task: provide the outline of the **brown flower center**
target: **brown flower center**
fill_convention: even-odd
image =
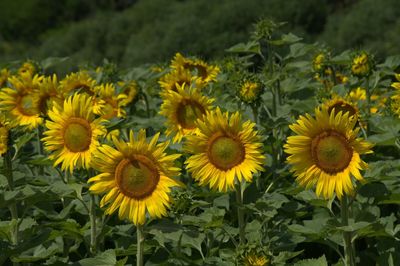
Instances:
[[[203,106],[199,103],[197,101],[189,100],[183,100],[183,101],[179,103],[177,110],[177,118],[178,122],[183,128],[187,129],[191,129],[196,128],[195,122],[199,117],[200,119],[203,114],[205,114],[205,110]]]
[[[329,105],[328,111],[329,115],[334,108],[335,112],[335,115],[337,115],[341,110],[343,115],[348,112],[349,112],[349,116],[352,116],[356,114],[357,112],[355,108],[351,105],[342,101],[339,101],[334,104],[330,106]]]
[[[88,150],[91,143],[92,134],[92,130],[90,125],[88,121],[82,118],[72,117],[67,121],[67,125],[65,129],[63,134],[65,146],[72,152],[82,152]]]
[[[143,155],[135,155],[130,159],[124,159],[120,161],[116,168],[115,173],[115,178],[118,186],[121,192],[125,195],[131,198],[139,200],[147,197],[151,195],[156,188],[158,183],[160,179],[160,175],[158,170],[155,164],[147,157]]]
[[[311,147],[311,151],[312,157],[319,168],[325,172],[331,174],[335,174],[344,170],[349,164],[352,158],[353,153],[353,149],[349,144],[347,139],[341,133],[334,131],[330,130],[321,133],[312,140]]]
[[[221,170],[225,171],[230,169],[241,163],[245,157],[245,148],[243,144],[238,140],[229,136],[217,134],[210,139],[207,154],[210,161],[214,166]]]

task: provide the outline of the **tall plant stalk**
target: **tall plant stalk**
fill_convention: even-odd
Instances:
[[[137,261],[136,265],[139,266],[143,266],[143,258],[144,242],[143,225],[137,225],[137,256],[136,254]]]
[[[345,253],[345,265],[348,266],[354,266],[355,264],[355,252],[352,243],[351,239],[352,237],[352,233],[350,232],[346,232],[346,230],[343,234],[344,245]],[[345,194],[341,200],[341,213],[342,225],[344,226],[348,226],[349,224],[349,210],[348,199],[346,195]]]
[[[243,203],[243,195],[242,186],[241,182],[237,180],[236,189],[236,194],[237,210],[238,220],[239,234],[240,244],[245,244],[245,226],[244,222]]]

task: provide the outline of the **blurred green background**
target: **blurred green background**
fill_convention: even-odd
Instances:
[[[122,67],[128,67],[168,60],[178,51],[185,54],[196,55],[205,59],[221,57],[225,50],[236,43],[247,41],[253,24],[261,18],[269,18],[287,23],[282,30],[293,33],[303,38],[305,42],[317,42],[325,44],[336,52],[349,48],[366,49],[375,54],[378,59],[388,55],[400,53],[400,0],[303,0],[221,0],[215,1],[203,0],[65,0],[1,0],[0,5],[0,65],[11,61],[28,59],[41,60],[48,57],[70,57],[65,63],[70,67],[87,63],[100,64],[106,58]]]

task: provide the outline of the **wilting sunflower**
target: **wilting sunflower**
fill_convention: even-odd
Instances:
[[[210,65],[203,61],[198,59],[192,59],[186,58],[179,53],[177,53],[171,63],[171,68],[177,70],[178,70],[182,68],[191,72],[193,76],[195,76],[199,77],[204,84],[206,84],[213,81],[216,81],[217,76],[220,71],[220,70],[218,66]]]
[[[291,155],[287,158],[287,162],[292,165],[292,169],[299,183],[307,188],[316,185],[316,195],[322,195],[325,199],[333,198],[334,191],[339,199],[345,194],[351,194],[354,188],[352,176],[358,180],[363,180],[359,170],[367,169],[367,164],[360,158],[360,154],[371,153],[372,145],[361,138],[357,137],[360,128],[355,127],[356,119],[349,119],[349,112],[332,112],[329,114],[327,110],[317,108],[315,111],[315,118],[308,114],[299,118],[296,122],[288,127],[298,135],[288,137],[287,142],[284,146],[285,152]]]
[[[11,88],[3,88],[0,92],[0,110],[3,111],[8,112],[11,117],[21,126],[25,126],[29,129],[34,129],[43,121],[40,115],[38,91],[42,81],[42,77],[35,75],[34,77],[26,76],[22,77],[12,76],[8,80],[11,85]]]
[[[181,156],[178,154],[167,155],[165,151],[168,146],[167,142],[157,144],[159,133],[154,136],[148,144],[146,141],[146,135],[145,130],[141,129],[136,140],[132,130],[130,133],[130,138],[129,142],[124,142],[114,138],[112,139],[117,150],[107,145],[101,146],[95,153],[92,165],[100,174],[87,180],[91,184],[90,191],[97,194],[106,193],[100,203],[101,207],[108,205],[105,214],[113,214],[119,207],[119,219],[127,218],[136,225],[141,225],[145,223],[146,213],[155,218],[159,218],[166,215],[171,201],[170,197],[171,187],[176,186],[183,186],[180,182],[172,179],[179,174],[180,169],[174,166],[174,161]]]
[[[96,86],[97,82],[85,71],[80,71],[78,72],[72,73],[68,75],[62,80],[60,82],[60,87],[61,91],[65,94],[65,98],[77,92],[84,93],[88,94],[90,96],[94,95],[94,87]]]
[[[218,107],[215,111],[211,111],[201,120],[197,120],[196,124],[200,131],[195,135],[188,136],[187,141],[184,146],[185,151],[192,154],[186,161],[188,171],[192,173],[193,178],[198,181],[201,185],[209,185],[210,188],[225,192],[229,189],[233,189],[236,181],[241,182],[243,179],[251,183],[253,173],[264,170],[262,166],[264,162],[265,157],[262,153],[262,144],[256,130],[254,130],[255,123],[248,121],[242,123],[240,114],[237,112],[229,116],[227,112],[223,114]]]
[[[53,109],[49,110],[48,115],[51,120],[46,120],[47,131],[44,132],[45,137],[41,139],[43,140],[45,149],[51,152],[49,159],[55,159],[54,166],[61,164],[62,171],[67,169],[72,173],[75,167],[79,168],[82,167],[88,169],[93,153],[99,145],[98,137],[107,134],[103,125],[101,125],[102,119],[95,119],[94,114],[92,110],[93,106],[92,98],[84,94],[75,94],[65,100],[63,106],[59,106],[58,104],[54,104]]]
[[[161,95],[163,102],[161,106],[160,114],[167,118],[166,125],[167,126],[166,135],[174,135],[173,142],[180,142],[184,136],[196,133],[197,127],[195,123],[197,119],[201,119],[206,112],[212,108],[212,103],[214,100],[200,94],[196,88],[184,84],[181,86],[177,86],[177,91],[170,90],[168,91],[164,91]]]

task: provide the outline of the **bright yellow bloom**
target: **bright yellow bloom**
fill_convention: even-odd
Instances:
[[[165,90],[170,91],[168,90],[177,91],[177,87],[186,84],[197,88],[200,89],[204,87],[204,85],[199,77],[195,76],[192,75],[190,71],[182,68],[175,70],[173,70],[162,77],[160,78],[159,83],[161,87]]]
[[[392,87],[398,90],[400,90],[400,72],[399,74],[395,74],[395,78],[397,79],[397,82],[393,82],[391,85]]]
[[[356,105],[351,103],[352,102],[347,101],[343,98],[339,96],[334,96],[332,99],[323,103],[322,107],[326,109],[329,114],[333,111],[335,112],[335,115],[341,112],[344,114],[348,112],[349,114],[349,118],[354,119],[359,119],[360,114],[358,109]]]
[[[18,75],[22,77],[28,77],[26,78],[33,77],[38,72],[38,68],[33,61],[26,61],[28,62],[24,62],[20,68],[18,70]]]
[[[310,188],[316,184],[316,194],[327,199],[332,198],[335,192],[339,199],[345,194],[351,194],[354,188],[352,176],[357,180],[364,180],[359,171],[367,168],[367,164],[360,157],[360,155],[371,152],[372,145],[361,138],[357,138],[360,128],[355,127],[357,119],[349,119],[349,112],[329,113],[325,108],[321,109],[317,108],[315,111],[315,118],[308,114],[299,118],[296,122],[288,127],[298,135],[288,137],[287,142],[284,146],[285,152],[289,154],[287,161],[292,167],[291,169],[300,185]]]
[[[45,131],[43,140],[45,149],[50,152],[49,159],[55,159],[54,166],[61,164],[61,170],[68,170],[72,173],[75,167],[78,168],[83,167],[89,169],[94,151],[98,148],[99,144],[98,138],[106,134],[106,129],[101,125],[102,119],[95,119],[93,108],[92,98],[84,94],[75,94],[65,100],[63,106],[59,106],[58,104],[54,104],[53,109],[48,111],[48,115],[50,119],[46,121],[47,132]]]
[[[0,92],[0,111],[8,112],[12,119],[15,119],[18,124],[22,126],[25,126],[29,129],[34,129],[44,120],[40,117],[39,98],[38,92],[43,78],[36,75],[33,77],[28,76],[20,77],[14,76],[10,77],[8,81],[12,86],[12,88],[3,88]]]
[[[186,161],[187,169],[192,175],[192,177],[202,185],[209,185],[211,189],[216,189],[223,192],[234,188],[235,183],[244,181],[251,182],[254,173],[264,170],[262,166],[264,162],[265,157],[262,153],[262,149],[263,145],[260,141],[260,137],[255,129],[255,123],[248,121],[242,123],[239,111],[233,114],[223,113],[218,107],[215,111],[211,111],[201,120],[197,120],[196,123],[199,130],[197,134],[187,136],[187,141],[184,146],[185,151],[192,154]]]
[[[161,95],[163,102],[161,106],[160,114],[167,118],[166,124],[167,128],[166,133],[167,136],[174,135],[173,142],[180,142],[182,138],[194,133],[197,131],[197,127],[195,123],[197,119],[202,119],[205,113],[212,108],[212,103],[214,100],[200,94],[197,89],[184,84],[181,86],[177,86],[177,90],[176,92],[172,90],[164,91]]]
[[[59,88],[59,84],[57,78],[58,77],[54,74],[53,76],[45,77],[42,82],[39,88],[38,94],[39,102],[39,110],[40,110],[42,114],[46,115],[48,110],[52,109],[52,107],[55,101],[58,105],[62,105],[64,98],[62,93]]]
[[[62,80],[60,82],[60,88],[63,93],[64,93],[65,97],[67,97],[77,92],[84,93],[88,94],[90,96],[94,95],[94,88],[97,84],[96,80],[95,80],[85,71],[81,71],[73,73],[72,73],[68,75]]]
[[[184,57],[179,53],[177,53],[171,63],[171,68],[175,70],[178,70],[182,68],[191,71],[192,75],[195,76],[199,77],[204,84],[206,84],[210,82],[216,81],[217,75],[219,74],[220,70],[218,66],[209,65],[203,61],[198,59],[189,59]]]
[[[94,113],[99,115],[103,118],[109,120],[112,118],[121,117],[126,117],[126,112],[123,108],[124,105],[123,102],[127,97],[126,93],[117,95],[116,90],[114,85],[110,83],[106,84],[102,84],[94,88],[97,98],[93,100],[95,104],[94,109]]]
[[[138,85],[136,81],[130,81],[124,82],[126,81],[120,81],[119,83],[118,81],[118,86],[122,87],[121,94],[127,95],[126,96],[126,98],[121,100],[121,106],[126,106],[135,101],[136,101],[137,97],[139,93],[139,89]]]
[[[10,125],[9,121],[6,118],[4,114],[0,112],[0,156],[1,156],[7,152],[8,146],[8,140]]]
[[[159,133],[154,136],[149,143],[146,140],[146,132],[142,129],[135,140],[133,131],[130,132],[130,138],[129,142],[124,142],[113,137],[113,141],[116,148],[106,145],[101,146],[95,153],[95,158],[92,165],[100,174],[89,179],[90,187],[90,192],[97,194],[106,193],[100,203],[101,208],[108,204],[105,214],[112,214],[119,208],[118,214],[120,219],[128,219],[136,225],[143,225],[145,222],[147,212],[151,218],[160,218],[167,215],[167,208],[169,208],[171,200],[169,195],[173,186],[184,186],[180,182],[173,179],[172,177],[179,175],[180,169],[174,166],[174,161],[181,156],[178,154],[167,155],[165,152],[168,146],[167,142],[157,144]]]

